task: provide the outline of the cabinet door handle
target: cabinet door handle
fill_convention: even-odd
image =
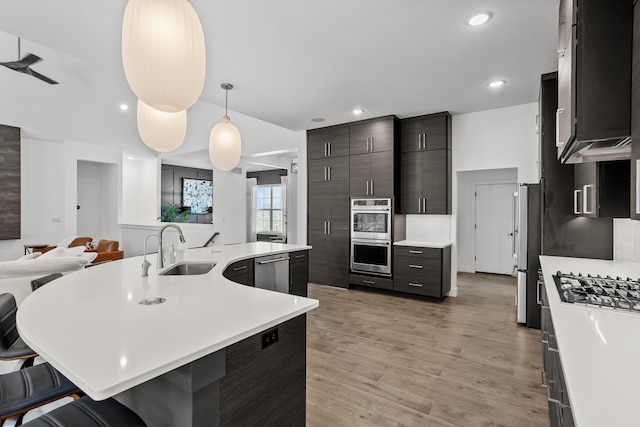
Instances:
[[[418,134],[418,150],[421,150],[422,142],[422,134]]]
[[[331,167],[328,167],[328,180],[331,181]]]
[[[369,193],[369,180],[366,180],[366,194],[368,197]]]
[[[418,287],[420,288],[424,286],[421,284],[409,282],[408,285],[414,287]]]
[[[363,283],[375,285],[376,283],[376,282],[368,280],[363,280]]]
[[[324,233],[326,236],[327,232],[327,221],[324,221]]]
[[[418,201],[418,213],[421,213],[421,198],[419,198]]]
[[[328,221],[328,234],[331,235],[331,221]]]
[[[586,214],[592,214],[593,212],[589,210],[589,205],[590,203],[589,196],[592,185],[588,184],[583,186],[583,213]]]
[[[326,182],[327,178],[327,167],[325,167],[324,170],[324,179]]]
[[[295,254],[294,259],[298,259],[305,258],[305,255],[296,255]]]
[[[581,190],[574,190],[574,214],[581,214],[579,203],[579,196],[581,192]]]
[[[372,180],[371,179],[370,184],[371,195],[374,195],[374,181]]]
[[[537,296],[536,297],[536,301],[538,305],[542,305],[541,294],[541,287],[543,284],[544,283],[540,280],[538,280],[537,283],[536,292]]]
[[[417,265],[411,264],[410,263],[409,268],[422,269],[423,269],[423,266],[421,265]]]
[[[562,147],[564,144],[564,142],[560,141],[560,124],[561,118],[560,120],[560,115],[564,113],[565,109],[563,108],[558,108],[556,112],[556,147]]]
[[[367,137],[366,144],[366,152],[369,152],[369,137]]]
[[[370,138],[371,143],[370,141],[370,151],[373,152],[374,150],[374,138],[372,135]]]
[[[244,266],[233,268],[233,271],[238,271],[249,268],[246,265]]]
[[[327,157],[328,155],[328,142],[325,142],[324,145],[324,156]]]
[[[411,250],[409,250],[409,253],[414,254],[423,254],[423,251]]]
[[[421,199],[423,200],[423,205],[422,212],[425,213],[426,213],[426,198]]]

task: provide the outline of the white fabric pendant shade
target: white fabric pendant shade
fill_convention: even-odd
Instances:
[[[198,100],[204,85],[206,62],[204,35],[198,15],[187,0],[129,0],[124,13],[122,36],[122,59],[126,78],[132,90],[143,102],[157,110],[168,112],[178,112],[190,107]]]
[[[236,126],[231,123],[228,116],[224,116],[223,121],[215,125],[210,133],[209,148],[209,156],[212,163],[218,170],[228,171],[234,168],[238,165],[241,155],[241,139],[239,131]]]
[[[150,148],[159,152],[169,152],[178,148],[183,142],[186,136],[187,120],[186,110],[168,113],[156,110],[138,99],[137,114],[137,122],[139,135],[144,143]]]

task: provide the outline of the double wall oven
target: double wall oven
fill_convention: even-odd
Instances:
[[[351,236],[351,271],[358,273],[364,273],[391,276],[392,237],[391,232],[392,216],[393,218],[391,199],[351,199],[351,208],[350,232]]]

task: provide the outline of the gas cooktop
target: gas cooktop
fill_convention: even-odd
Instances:
[[[596,276],[575,274],[572,273],[566,274],[559,271],[553,277],[561,299],[563,302],[593,306],[606,307],[631,312],[640,313],[640,279],[634,280],[628,277],[627,279]]]

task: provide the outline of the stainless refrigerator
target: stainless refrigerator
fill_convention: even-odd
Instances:
[[[514,196],[514,258],[516,262],[514,269],[517,273],[517,295],[516,299],[517,313],[517,322],[531,328],[540,328],[540,319],[541,313],[540,298],[538,292],[538,276],[541,235],[541,192],[539,184],[521,184]]]

